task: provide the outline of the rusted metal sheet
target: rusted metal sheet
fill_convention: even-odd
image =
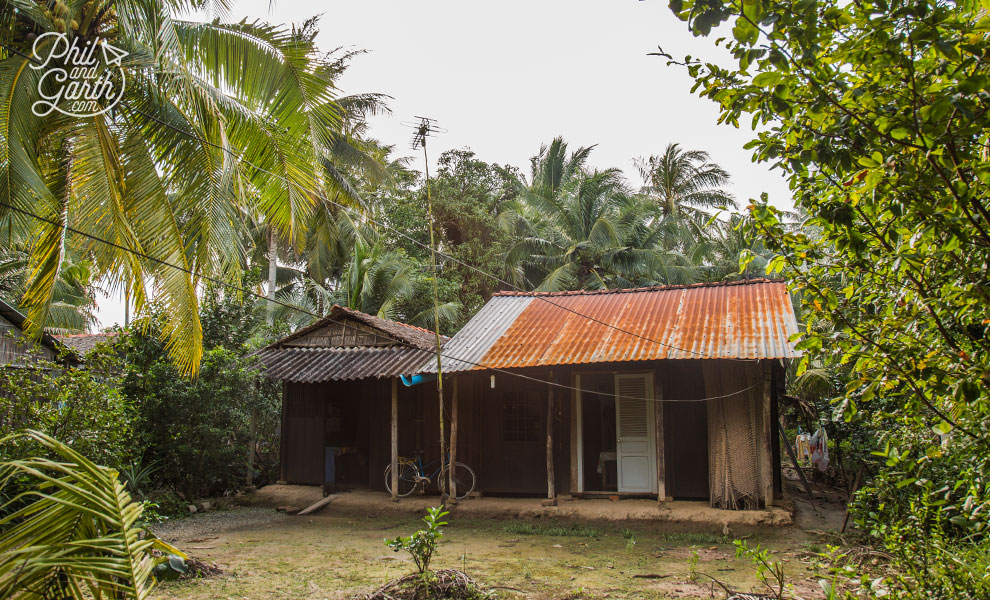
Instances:
[[[547,293],[525,292],[502,292],[496,295],[467,325],[444,346],[443,355],[449,359],[448,372],[483,369],[673,359],[748,359],[793,358],[800,356],[788,338],[798,330],[790,297],[783,281],[751,280],[739,282],[617,290]],[[475,363],[457,362],[457,357]]]

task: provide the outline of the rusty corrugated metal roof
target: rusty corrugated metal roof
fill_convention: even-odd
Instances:
[[[798,331],[791,301],[784,282],[761,279],[726,283],[613,290],[548,293],[530,292],[500,292],[459,332],[443,347],[447,372],[481,369],[673,359],[737,359],[794,358],[800,356],[788,338]],[[435,371],[435,366],[423,365],[423,371]]]

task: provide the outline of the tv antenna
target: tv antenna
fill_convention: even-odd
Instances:
[[[402,124],[415,130],[411,142],[411,149],[416,150],[422,147],[424,150],[424,158],[426,155],[427,138],[434,137],[439,134],[447,133],[447,129],[440,127],[435,119],[421,116],[414,116],[419,121],[404,122]],[[427,165],[427,180],[429,179]]]
[[[454,490],[456,466],[453,462],[452,457],[448,457],[445,436],[445,408],[442,371],[438,287],[438,273],[435,232],[433,215],[427,145],[428,138],[447,132],[445,128],[440,127],[435,119],[415,115],[416,121],[401,123],[414,131],[411,141],[411,149],[416,150],[422,147],[424,156],[424,167],[427,196],[427,206],[431,256],[433,304],[437,375],[437,389],[439,404],[440,453],[442,465],[445,460],[449,465],[447,472],[449,479],[447,486],[440,485],[444,503],[456,504],[456,492],[449,496],[448,491]]]

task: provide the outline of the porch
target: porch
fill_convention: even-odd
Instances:
[[[766,509],[728,511],[710,507],[707,501],[671,501],[658,505],[655,499],[623,498],[616,501],[603,498],[564,499],[570,496],[561,496],[556,506],[544,506],[540,498],[524,497],[482,497],[463,499],[452,509],[458,518],[537,519],[551,519],[559,521],[602,521],[607,522],[636,521],[690,524],[720,531],[727,525],[730,529],[769,526],[788,526],[793,523],[794,506],[788,499]],[[326,514],[423,515],[427,507],[439,505],[441,499],[435,495],[416,495],[404,498],[398,503],[392,502],[388,493],[362,488],[355,488],[349,491],[338,493],[332,502],[320,512]],[[304,508],[321,499],[323,490],[318,486],[296,485],[269,485],[244,498],[244,502],[259,506]]]

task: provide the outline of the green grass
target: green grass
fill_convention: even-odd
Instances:
[[[539,525],[525,522],[507,524],[503,528],[504,531],[511,534],[545,536],[557,536],[580,537],[597,538],[602,536],[602,530],[595,528],[573,524],[564,526]]]
[[[706,544],[725,544],[729,543],[728,537],[712,533],[700,532],[666,532],[658,534],[660,541],[673,543]]]

